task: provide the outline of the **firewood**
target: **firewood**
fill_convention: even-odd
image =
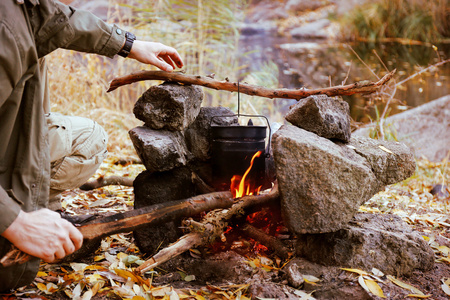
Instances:
[[[239,87],[239,92],[253,96],[257,96],[269,98],[279,98],[300,99],[315,95],[324,94],[331,97],[336,96],[352,95],[359,93],[367,94],[375,92],[389,81],[393,76],[396,70],[394,70],[382,77],[378,82],[362,81],[347,85],[335,86],[326,88],[310,89],[273,89],[242,83],[237,84],[226,80],[222,81],[215,80],[211,77],[195,75],[186,75],[179,72],[151,71],[143,71],[134,73],[113,79],[107,92],[113,91],[121,86],[144,80],[163,80],[171,82],[177,82],[183,84],[190,84],[203,86],[218,90],[224,90],[232,92],[237,92]]]
[[[85,241],[93,240],[114,234],[132,231],[147,225],[154,225],[163,223],[174,219],[191,216],[213,209],[222,208],[227,208],[233,206],[233,197],[230,191],[225,191],[195,196],[187,199],[171,201],[125,212],[93,220],[79,227]],[[31,256],[21,251],[14,247],[0,260],[0,264],[4,267],[24,263],[30,260]]]
[[[134,180],[133,178],[118,176],[106,176],[108,177],[101,176],[101,177],[89,181],[80,186],[80,189],[85,191],[90,190],[96,189],[105,186],[112,185],[133,186],[133,182]]]
[[[253,226],[248,224],[244,224],[241,230],[249,237],[257,241],[271,249],[282,258],[285,259],[289,258],[291,254],[285,245],[279,240],[275,237],[271,236],[267,234],[263,231]]]
[[[160,251],[136,269],[137,272],[144,273],[152,269],[186,251],[193,248],[212,243],[216,238],[221,236],[228,225],[229,221],[233,218],[245,213],[245,209],[257,205],[261,205],[279,199],[279,194],[277,183],[268,194],[244,196],[238,199],[229,209],[215,210],[211,211],[203,218],[201,222],[197,222],[192,220],[185,220],[185,225],[193,231],[185,235],[177,241]]]

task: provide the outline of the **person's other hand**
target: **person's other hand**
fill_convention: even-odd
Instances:
[[[46,262],[52,262],[62,258],[80,248],[83,242],[83,237],[80,231],[74,227],[71,223],[61,218],[59,214],[47,209],[40,210],[28,213],[21,211],[16,219],[1,235],[7,239],[20,250],[33,256],[40,258]]]
[[[183,67],[183,62],[178,52],[173,48],[160,43],[135,40],[133,44],[130,52],[128,56],[130,58],[136,59],[140,62],[153,65],[164,71],[173,71],[176,67],[181,68]]]

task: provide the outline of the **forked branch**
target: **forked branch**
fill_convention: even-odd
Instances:
[[[272,89],[243,83],[239,83],[239,92],[253,96],[257,96],[269,98],[277,98],[300,99],[315,95],[324,94],[331,97],[349,95],[360,93],[367,94],[375,92],[389,81],[394,76],[395,69],[381,78],[378,82],[362,81],[351,84],[325,88],[311,89]],[[198,85],[218,90],[224,90],[234,92],[238,92],[238,84],[227,80],[219,81],[207,76],[191,75],[187,75],[177,72],[153,71],[141,71],[117,78],[112,81],[107,92],[113,91],[121,86],[144,80],[161,80],[185,84]]]

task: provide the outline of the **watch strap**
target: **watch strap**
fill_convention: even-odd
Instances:
[[[126,32],[125,35],[126,38],[125,43],[123,47],[118,54],[119,55],[125,58],[128,56],[131,50],[133,44],[136,39],[136,36],[133,34],[129,32]]]

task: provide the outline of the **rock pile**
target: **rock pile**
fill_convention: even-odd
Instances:
[[[285,117],[293,125],[283,125],[272,137],[273,162],[281,196],[281,209],[285,224],[298,238],[296,254],[312,261],[348,267],[375,267],[386,273],[407,274],[416,268],[429,269],[433,264],[433,253],[425,241],[398,218],[375,215],[370,216],[358,214],[359,207],[387,185],[401,181],[411,176],[415,169],[415,161],[410,149],[401,143],[381,141],[358,136],[351,136],[348,104],[342,100],[323,96],[314,96],[300,100]],[[192,172],[196,173],[212,186],[210,125],[237,125],[237,117],[213,118],[233,114],[230,110],[220,107],[201,107],[204,92],[198,87],[166,83],[150,88],[137,102],[133,113],[146,125],[131,129],[130,135],[136,150],[147,170],[139,175],[134,182],[135,208],[190,197],[201,193],[192,181]],[[178,230],[180,219],[161,226],[141,229],[134,232],[136,243],[141,250],[150,254],[181,236]]]
[[[224,118],[213,118],[213,117],[233,114],[229,109],[221,107],[200,107],[204,96],[202,89],[198,86],[184,86],[172,83],[164,83],[164,84],[152,87],[141,96],[135,104],[134,115],[146,124],[130,130],[129,134],[138,155],[147,169],[136,177],[134,184],[135,201],[134,205],[136,209],[142,207],[174,200],[184,199],[200,194],[191,180],[192,172],[196,173],[208,183],[212,173],[209,161],[211,155],[209,137],[211,124],[220,125],[229,125],[237,123],[237,118],[228,117]],[[182,235],[179,231],[180,219],[162,225],[149,227],[134,231],[137,246],[144,252],[154,254],[157,249],[177,240]]]
[[[344,101],[323,96],[313,96],[299,101],[285,118],[294,125],[284,125],[273,136],[272,147],[281,197],[281,206],[284,220],[288,228],[298,235],[297,253],[314,261],[327,264],[354,267],[376,267],[386,273],[394,274],[393,264],[385,263],[387,257],[394,259],[401,268],[396,270],[402,273],[410,273],[414,268],[429,269],[433,264],[433,253],[426,242],[417,234],[410,231],[406,234],[398,229],[407,228],[406,224],[398,219],[394,227],[387,224],[384,230],[373,230],[373,226],[363,217],[355,217],[360,206],[387,185],[401,181],[411,176],[415,170],[415,161],[411,150],[403,144],[396,142],[389,142],[361,137],[351,137],[348,106]],[[398,249],[399,245],[404,245],[409,249],[394,254],[392,248]],[[365,230],[354,228],[356,223],[363,228],[371,227]],[[375,214],[368,219],[385,218]]]

